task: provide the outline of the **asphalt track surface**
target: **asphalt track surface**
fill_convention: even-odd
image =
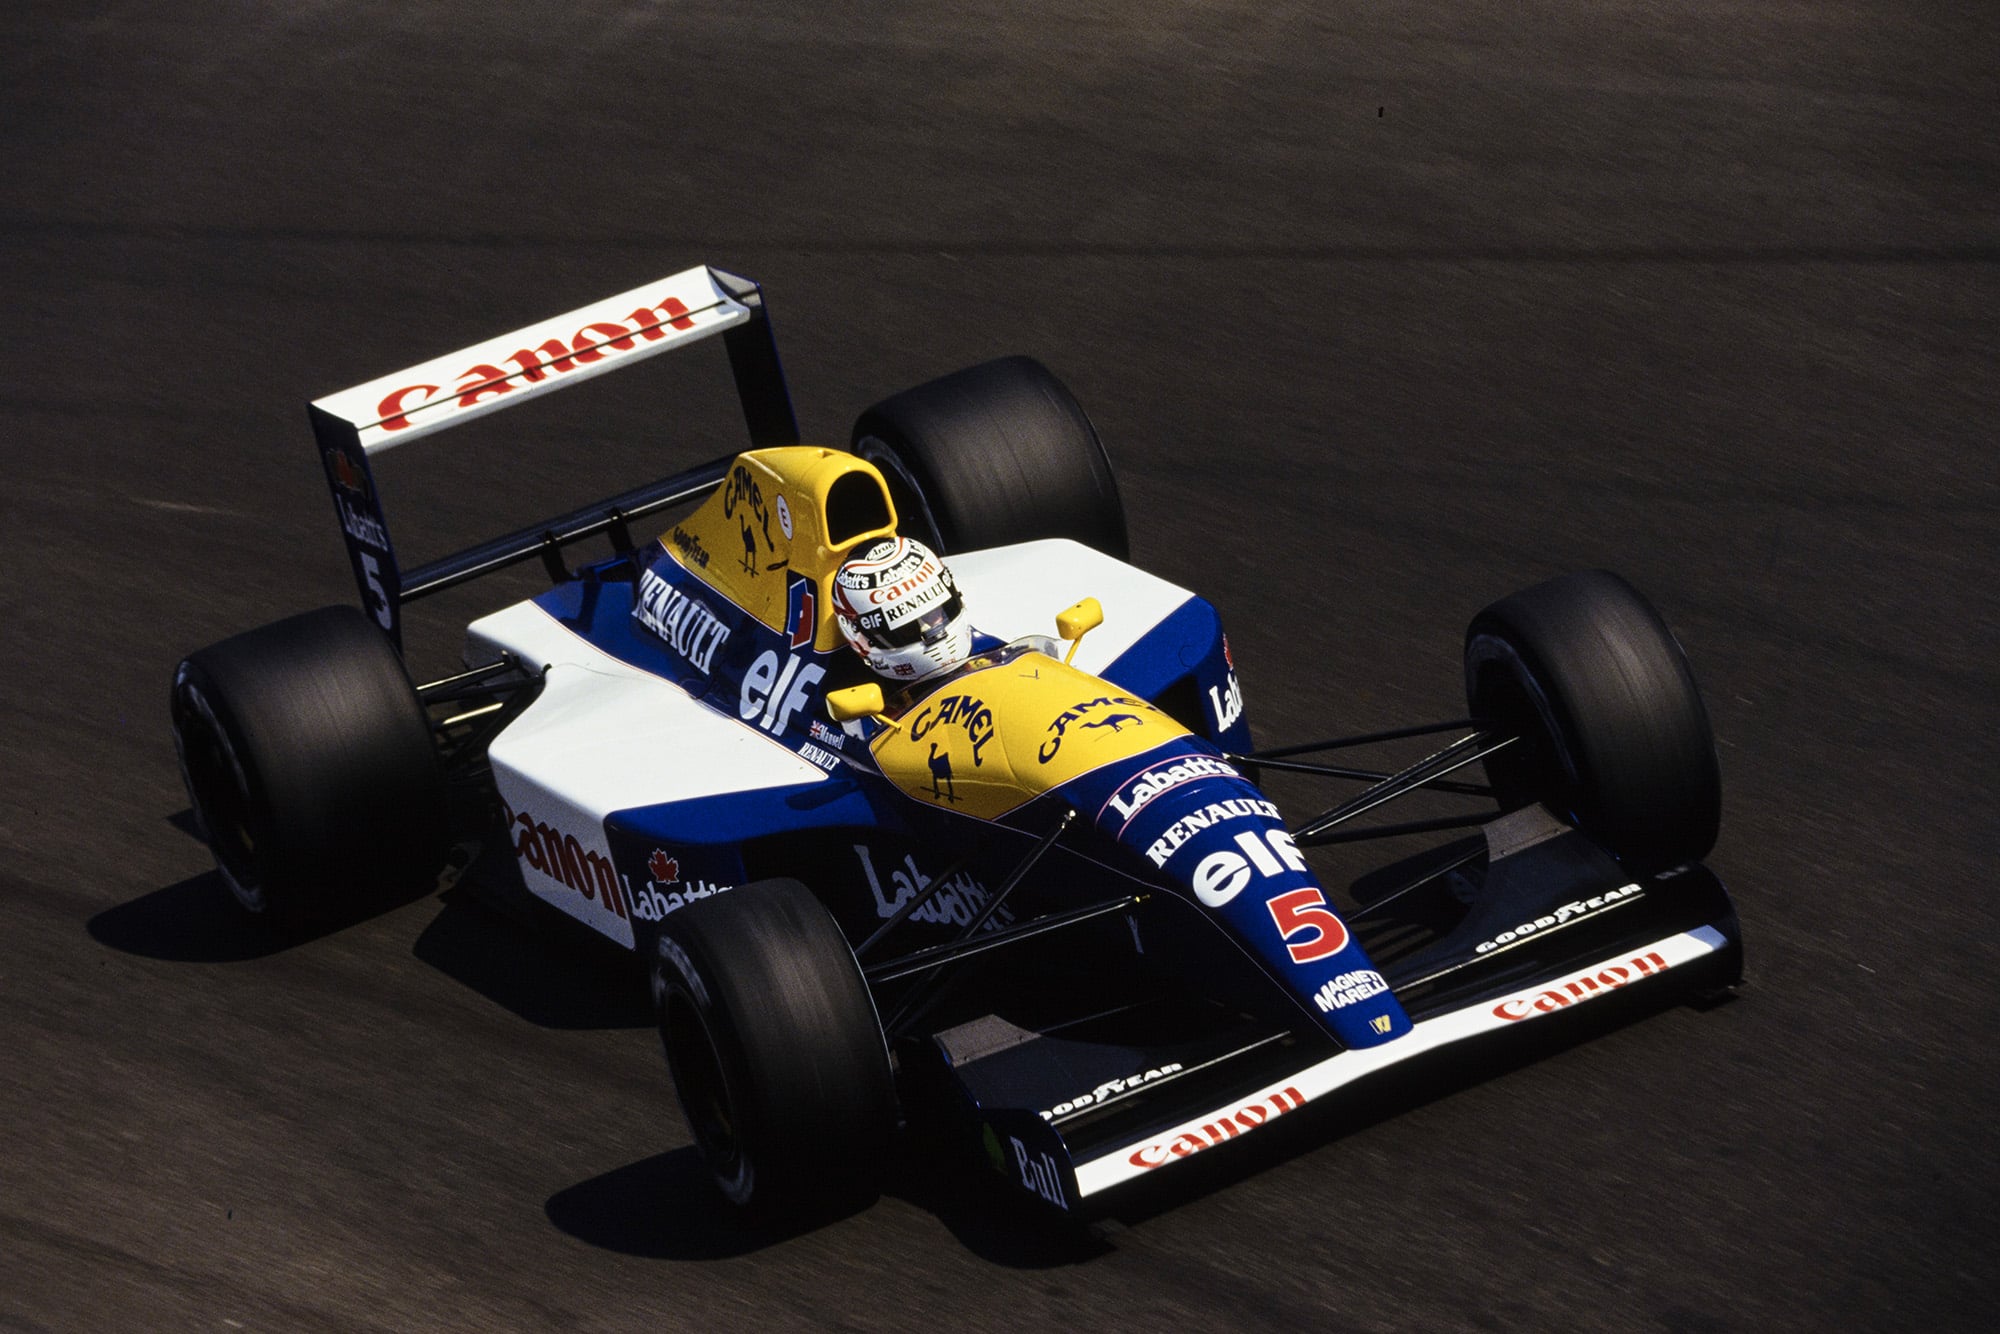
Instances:
[[[1995,741],[2000,737],[1999,28],[1992,5],[1813,3],[924,5],[12,3],[0,19],[0,411],[6,756],[0,794],[0,1329],[1724,1329],[1981,1327],[1995,1297]],[[1650,593],[1688,646],[1715,718],[1727,791],[1717,868],[1741,905],[1751,982],[1728,1004],[1668,1009],[1534,1061],[1413,1092],[1078,1236],[998,1208],[980,1181],[912,1156],[870,1211],[796,1236],[732,1226],[703,1192],[640,996],[579,957],[451,895],[289,948],[236,922],[186,823],[163,707],[172,664],[197,645],[352,593],[302,414],[307,400],[704,260],[766,284],[807,434],[832,441],[879,395],[993,354],[1033,352],[1069,381],[1114,450],[1141,564],[1207,593],[1223,610],[1263,741],[1455,714],[1461,627],[1484,602],[1563,569],[1609,566]],[[720,355],[694,352],[390,457],[381,481],[405,553],[429,555],[740,444]],[[447,663],[450,619],[532,590],[526,578],[445,601],[414,657]]]

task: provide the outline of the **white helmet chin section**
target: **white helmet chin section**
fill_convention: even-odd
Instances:
[[[954,580],[942,559],[923,545],[907,538],[899,537],[875,542],[844,564],[835,575],[833,603],[838,624],[851,645],[877,673],[896,680],[913,681],[954,666],[971,656],[972,631]]]

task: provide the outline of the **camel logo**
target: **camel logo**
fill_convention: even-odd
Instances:
[[[1142,719],[1135,713],[1113,714],[1092,722],[1081,722],[1084,715],[1098,709],[1120,706],[1154,712],[1153,706],[1140,699],[1123,696],[1102,696],[1075,704],[1058,715],[1046,729],[1049,735],[1037,752],[1039,763],[1048,764],[1060,750],[1067,727],[1076,722],[1086,727],[1111,726],[1115,734],[1125,723],[1138,724]]]
[[[736,517],[739,506],[743,512],[738,520],[744,551],[741,560],[742,570],[753,577],[759,573],[758,539],[761,534],[764,550],[776,555],[775,543],[770,533],[771,515],[759,483],[746,467],[739,464],[733,471],[724,489],[724,518]],[[788,557],[782,557],[760,567],[765,570],[777,570],[788,563]]]
[[[981,750],[995,737],[995,719],[992,711],[982,700],[968,695],[959,694],[946,697],[934,704],[928,704],[912,720],[909,737],[914,741],[924,740],[934,727],[943,724],[954,725],[964,730],[971,742],[972,762],[976,768],[982,763]]]
[[[952,768],[948,750],[940,755],[936,742],[929,744],[928,762],[931,775],[930,795],[934,798],[955,804],[958,800],[952,780]]]

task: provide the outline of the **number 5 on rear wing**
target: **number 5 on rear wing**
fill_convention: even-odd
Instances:
[[[700,266],[315,401],[308,409],[363,605],[400,649],[402,604],[539,555],[557,580],[566,577],[560,549],[570,541],[607,531],[620,551],[631,548],[628,522],[699,495],[720,481],[726,457],[436,560],[403,575],[396,562],[369,460],[387,449],[718,333],[723,337],[753,446],[798,444],[796,419],[760,290],[756,283],[708,266]]]

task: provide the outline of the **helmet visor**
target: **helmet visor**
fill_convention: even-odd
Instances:
[[[895,625],[885,625],[878,628],[863,625],[863,632],[871,643],[888,648],[900,648],[931,640],[948,628],[963,610],[963,598],[955,590],[944,602],[919,616]]]

